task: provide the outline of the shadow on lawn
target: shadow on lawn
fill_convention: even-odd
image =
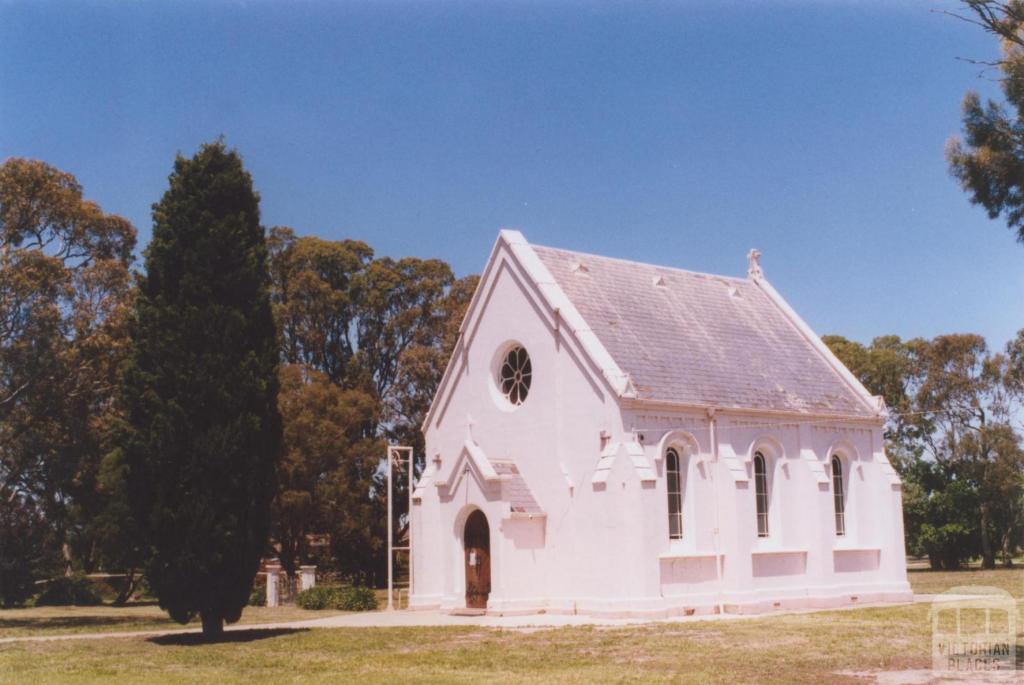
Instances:
[[[166,635],[149,638],[148,642],[164,646],[197,646],[226,643],[245,643],[309,631],[305,628],[282,628],[278,629],[249,629],[225,631],[217,640],[209,641],[200,633],[190,633]]]
[[[54,630],[80,628],[129,628],[136,625],[144,625],[159,628],[160,618],[148,617],[112,616],[93,615],[89,616],[62,616],[18,618],[0,618],[0,631],[11,629],[31,629]],[[175,625],[168,619],[168,625]]]

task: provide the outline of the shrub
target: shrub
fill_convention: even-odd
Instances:
[[[329,586],[316,586],[300,592],[297,596],[296,601],[299,606],[304,609],[319,610],[334,608],[335,600],[337,589]]]
[[[35,604],[39,606],[64,606],[68,605],[89,606],[99,605],[103,602],[87,578],[81,575],[59,577],[48,582],[45,589],[36,599]]]
[[[340,587],[319,585],[299,593],[296,601],[301,608],[315,610],[332,609],[348,611],[369,611],[378,609],[378,602],[374,591],[370,588],[358,586]]]
[[[266,606],[266,586],[261,584],[254,586],[250,593],[248,604],[251,606]]]
[[[336,608],[341,610],[354,611],[372,611],[378,609],[378,601],[375,592],[370,588],[359,586],[353,586],[340,589],[338,593],[338,602]]]

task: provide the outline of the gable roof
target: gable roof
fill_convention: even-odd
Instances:
[[[718,276],[540,246],[529,246],[618,367],[629,377],[636,399],[675,404],[870,418],[879,416],[879,407],[862,386],[761,277],[739,278]]]
[[[440,422],[467,361],[466,355],[501,270],[511,265],[557,333],[575,345],[614,396],[626,401],[645,401],[704,408],[752,410],[780,413],[881,420],[885,414],[884,401],[870,394],[770,285],[758,268],[746,279],[706,274],[530,244],[518,230],[502,229],[460,326],[459,336],[422,425],[424,432],[434,422]]]

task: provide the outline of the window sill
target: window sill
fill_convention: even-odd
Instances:
[[[833,548],[833,552],[880,552],[880,548],[875,546],[844,543],[837,543]]]
[[[713,551],[683,550],[670,550],[659,555],[659,559],[665,560],[695,558],[713,558],[717,556],[724,557],[724,553],[717,554]]]
[[[775,547],[764,547],[762,548],[756,548],[751,551],[751,555],[806,555],[808,549]]]

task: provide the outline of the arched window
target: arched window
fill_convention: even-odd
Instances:
[[[668,511],[670,539],[681,539],[683,535],[682,506],[682,486],[679,455],[675,448],[669,448],[666,452],[666,466],[668,501]]]
[[[832,469],[832,479],[834,500],[835,522],[836,535],[840,536],[845,535],[845,506],[842,462],[838,455],[833,455],[831,463]]]
[[[754,469],[756,504],[758,537],[768,537],[769,533],[769,526],[768,515],[769,499],[767,485],[767,479],[765,458],[762,453],[756,452],[754,459]]]

